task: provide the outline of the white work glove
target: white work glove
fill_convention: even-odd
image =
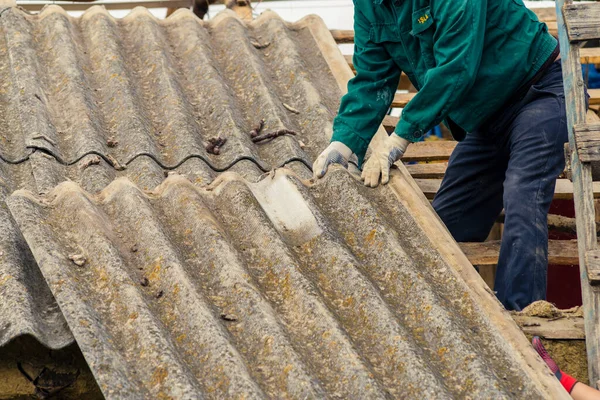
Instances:
[[[371,156],[364,165],[361,178],[364,182],[365,186],[374,187],[378,186],[380,175],[382,184],[387,184],[389,181],[389,174],[391,166],[403,156],[410,142],[405,139],[400,137],[393,132],[389,137],[385,139],[380,147],[374,150]]]
[[[319,155],[313,165],[313,174],[315,178],[323,178],[330,164],[339,164],[346,168],[348,167],[348,160],[353,154],[351,149],[341,142],[337,141],[334,141]]]

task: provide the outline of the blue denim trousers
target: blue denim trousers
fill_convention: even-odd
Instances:
[[[546,295],[548,255],[548,239],[547,216],[555,189],[556,179],[564,168],[564,144],[568,139],[561,61],[555,61],[547,70],[540,80],[533,85],[521,99],[517,99],[476,131],[469,133],[457,146],[452,155],[440,189],[434,199],[433,206],[457,242],[480,242],[485,240],[503,207],[505,211],[505,222],[494,289],[499,299],[508,310],[520,310],[534,301],[544,299]]]

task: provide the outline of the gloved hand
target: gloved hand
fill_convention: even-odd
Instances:
[[[410,142],[392,133],[382,144],[379,148],[374,150],[371,156],[364,165],[361,178],[364,182],[365,186],[374,187],[378,186],[380,175],[382,184],[387,184],[389,181],[389,173],[391,166],[403,156]]]
[[[323,178],[330,164],[339,164],[346,168],[348,167],[348,161],[352,154],[352,150],[340,141],[334,141],[319,155],[313,165],[313,174],[315,178]]]

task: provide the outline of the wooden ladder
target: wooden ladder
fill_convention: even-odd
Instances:
[[[585,40],[600,39],[600,3],[573,3],[573,0],[556,0],[556,6],[559,38],[561,53],[566,105],[569,141],[565,154],[574,188],[574,198],[576,217],[580,273],[584,314],[590,386],[599,387],[600,360],[599,356],[600,306],[600,254],[596,234],[595,211],[592,178],[592,162],[600,162],[600,122],[587,117],[582,69],[580,61],[580,46]]]

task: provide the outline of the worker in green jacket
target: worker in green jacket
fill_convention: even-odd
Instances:
[[[353,61],[357,74],[348,84],[348,92],[342,99],[338,115],[334,121],[332,142],[314,162],[313,171],[317,178],[322,177],[331,163],[345,164],[355,154],[361,167],[369,144],[391,104],[403,71],[419,91],[404,109],[394,132],[371,155],[362,168],[362,180],[369,187],[388,182],[390,166],[400,159],[411,142],[419,141],[430,129],[443,122],[459,142],[450,159],[444,179],[433,203],[435,209],[457,241],[483,241],[504,207],[505,225],[494,290],[506,308],[519,310],[535,300],[544,299],[546,291],[548,231],[547,216],[557,178],[564,168],[563,145],[567,140],[565,104],[558,44],[542,22],[518,0],[354,0],[355,45]]]

